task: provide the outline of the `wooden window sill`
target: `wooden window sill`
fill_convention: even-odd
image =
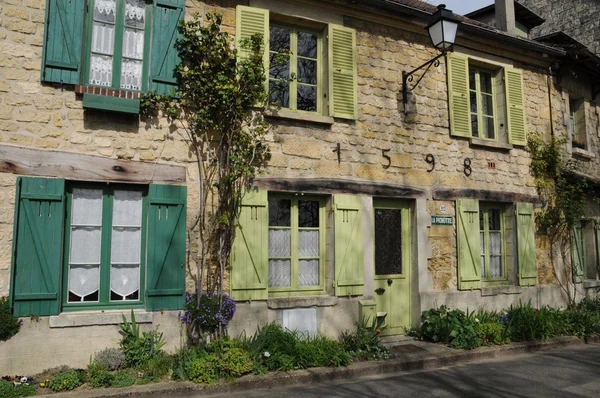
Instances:
[[[330,125],[334,125],[334,118],[332,117],[314,114],[296,112],[284,110],[271,110],[266,112],[265,111],[265,116],[273,118],[292,120],[314,123]]]
[[[83,311],[75,313],[64,312],[56,316],[50,316],[49,321],[50,328],[62,328],[88,326],[107,325],[116,325],[122,323],[124,314],[128,321],[131,321],[131,309],[125,310],[105,310]],[[137,323],[152,323],[153,319],[153,314],[144,310],[134,310],[134,315]]]
[[[482,147],[502,150],[505,151],[509,151],[514,148],[512,144],[505,143],[501,143],[496,141],[491,141],[473,138],[471,138],[470,141],[470,146],[478,147]]]
[[[84,93],[83,96],[83,107],[89,109],[96,109],[112,111],[131,114],[139,114],[140,108],[140,100],[138,99],[122,98],[118,97]]]
[[[586,160],[590,160],[596,158],[595,154],[589,151],[579,148],[572,148],[572,155],[575,157],[582,158]]]
[[[586,289],[596,288],[600,288],[600,280],[591,279],[587,279],[583,281],[583,288]]]

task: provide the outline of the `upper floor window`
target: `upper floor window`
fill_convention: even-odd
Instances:
[[[588,148],[586,128],[585,101],[581,99],[569,99],[569,133],[571,137],[572,148],[578,148],[586,151]]]
[[[471,112],[471,128],[473,137],[484,138],[493,140],[497,138],[495,118],[495,106],[494,89],[495,79],[490,71],[477,67],[469,66],[469,88]]]

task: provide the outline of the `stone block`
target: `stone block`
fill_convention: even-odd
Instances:
[[[0,72],[1,75],[4,79],[9,80],[18,80],[25,81],[29,80],[30,74],[30,72],[25,70],[11,69],[5,69]]]
[[[34,23],[28,21],[18,20],[6,20],[4,23],[4,27],[9,30],[12,31],[27,34],[35,34],[38,26]]]
[[[321,142],[314,140],[308,140],[294,137],[290,137],[286,136],[282,141],[282,152],[285,154],[311,158],[318,159],[322,158],[322,154],[323,146]]]
[[[50,139],[40,139],[36,140],[35,145],[37,148],[48,149],[55,149],[59,147],[61,141]]]
[[[27,8],[21,7],[7,7],[4,12],[4,15],[7,17],[20,18],[18,19],[28,20],[29,18],[29,12]]]

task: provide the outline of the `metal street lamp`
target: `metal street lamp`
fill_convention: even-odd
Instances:
[[[460,21],[453,14],[451,10],[447,10],[445,4],[440,4],[436,12],[432,16],[426,29],[428,30],[432,45],[440,51],[440,54],[434,58],[409,72],[403,71],[402,75],[403,79],[403,102],[405,116],[407,112],[408,91],[416,88],[433,63],[437,67],[439,64],[439,58],[445,55],[448,51],[452,51]],[[414,73],[423,68],[427,67],[414,86],[409,90],[407,82],[412,82]]]

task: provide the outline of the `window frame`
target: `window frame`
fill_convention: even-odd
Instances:
[[[142,68],[142,86],[141,90],[133,90],[120,87],[121,71],[123,56],[122,51],[124,30],[125,28],[124,16],[126,0],[116,0],[115,27],[113,58],[113,66],[111,82],[111,86],[105,86],[95,85],[90,83],[90,73],[92,50],[92,43],[94,19],[94,10],[95,0],[88,0],[88,11],[85,17],[85,25],[83,72],[82,84],[85,86],[116,90],[129,92],[144,93],[148,91],[149,81],[150,45],[151,45],[154,3],[150,1],[146,1],[146,10],[144,32],[144,48]]]
[[[269,287],[267,281],[268,297],[285,297],[297,295],[306,295],[320,293],[325,293],[326,244],[326,198],[321,196],[313,195],[293,195],[273,192],[269,192],[266,200],[275,199],[285,199],[291,201],[290,214],[291,220],[290,224],[291,236],[291,287]],[[319,286],[298,287],[298,239],[300,228],[298,225],[298,203],[300,200],[311,201],[317,201],[319,204],[319,267]],[[265,241],[267,242],[267,276],[268,274],[269,262],[271,258],[268,253],[268,235],[271,228],[269,221],[268,210],[267,204],[267,237]]]
[[[569,114],[570,122],[571,144],[573,148],[577,148],[586,151],[588,150],[588,136],[586,128],[585,99],[569,98]],[[583,123],[583,129],[578,128],[579,121],[582,119]],[[583,145],[583,148],[580,146]],[[573,144],[577,143],[577,145]]]
[[[323,38],[324,34],[322,30],[301,25],[282,22],[273,19],[269,19],[269,30],[274,26],[290,30],[289,77],[289,107],[280,106],[282,110],[311,115],[323,115],[324,103],[323,89],[325,80],[323,63],[325,59],[324,54],[324,43]],[[315,34],[317,37],[317,56],[316,60],[317,64],[316,78],[317,76],[316,93],[316,111],[299,110],[297,106],[297,93],[298,83],[297,64],[299,55],[297,53],[297,40],[299,31]],[[269,84],[271,80],[278,80],[270,78],[270,63],[267,72],[267,86],[269,93],[269,106],[276,107],[279,105],[270,102],[270,93]],[[277,52],[271,51],[269,46],[268,50],[269,56]],[[306,57],[299,57],[302,58],[310,59]]]
[[[479,226],[479,233],[483,233],[484,241],[479,243],[483,245],[485,252],[485,276],[481,274],[481,281],[483,286],[487,286],[499,284],[506,284],[508,280],[506,261],[507,254],[506,249],[506,208],[503,204],[484,202],[479,202],[479,211],[484,213],[484,231]],[[500,226],[502,258],[501,259],[501,263],[502,277],[493,278],[486,275],[490,275],[491,259],[489,231],[489,210],[496,209],[500,211]]]
[[[469,97],[468,95],[470,124],[473,115],[477,114],[477,119],[478,135],[476,136],[471,125],[471,137],[477,139],[496,142],[499,141],[498,118],[498,111],[496,86],[497,82],[496,71],[478,65],[474,63],[469,58],[468,67],[468,74],[470,75],[471,68],[475,70],[475,82],[476,86],[474,91],[470,86],[470,78],[468,85]],[[491,95],[493,115],[491,117],[493,121],[494,131],[494,138],[489,138],[484,135],[482,128],[484,119],[489,118],[491,116],[483,114],[483,107],[481,99],[482,95]],[[490,73],[491,93],[485,93],[481,91],[480,72]],[[471,92],[475,92],[477,102],[476,103],[476,113],[472,112],[471,107]]]
[[[136,309],[145,307],[146,270],[147,264],[146,257],[148,218],[148,187],[143,185],[115,184],[105,185],[107,184],[77,182],[68,182],[65,194],[66,198],[65,221],[64,225],[63,264],[62,278],[60,282],[62,287],[61,304],[61,311],[68,312],[95,309],[117,309],[128,308]],[[99,297],[98,302],[69,302],[69,260],[71,241],[71,225],[73,194],[73,188],[98,189],[103,190],[102,203],[102,228]],[[114,192],[116,190],[142,191],[142,215],[141,238],[140,269],[140,278],[138,300],[110,301],[110,294],[111,240]]]

